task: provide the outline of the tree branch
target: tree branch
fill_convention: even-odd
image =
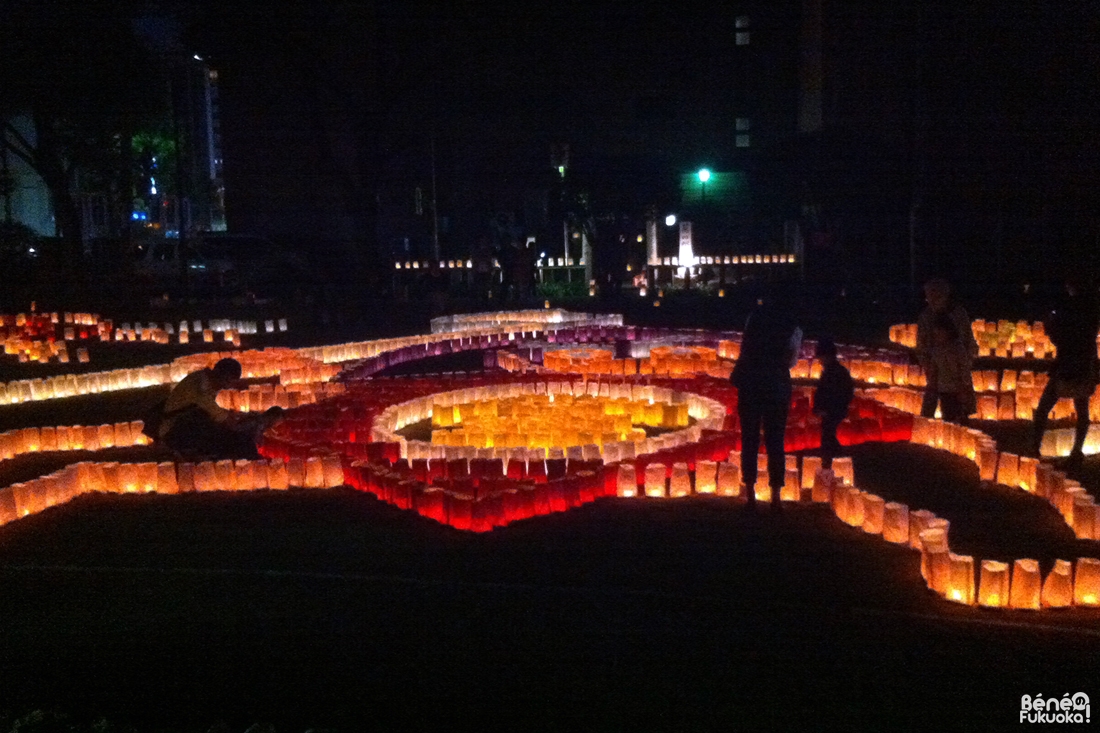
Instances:
[[[38,169],[35,160],[35,149],[19,132],[10,122],[5,121],[4,126],[4,136],[1,138],[5,147],[33,168]],[[9,133],[14,136],[16,142],[24,148],[22,150],[14,145],[8,138]]]

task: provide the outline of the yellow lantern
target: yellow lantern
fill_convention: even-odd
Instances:
[[[1094,607],[1100,605],[1100,559],[1085,557],[1077,559],[1074,581],[1074,605],[1081,606],[1090,606]]]
[[[673,498],[679,498],[691,495],[691,482],[687,464],[681,462],[673,464],[671,477],[669,483],[669,496]]]
[[[822,467],[822,459],[817,456],[805,456],[802,461],[801,488],[806,489],[812,489],[815,484],[817,471]],[[813,500],[818,502],[818,499]]]
[[[879,496],[871,494],[863,494],[863,518],[862,527],[864,532],[871,534],[882,534],[884,526],[885,502],[883,498]]]
[[[833,472],[829,469],[818,468],[813,475],[811,487],[812,492],[811,497],[813,502],[818,503],[829,503],[834,489],[835,479]],[[809,462],[809,456],[804,459],[803,481],[805,478],[807,467],[805,464]]]
[[[618,467],[617,484],[617,496],[627,498],[637,497],[637,487],[635,467],[633,463],[620,463]]]
[[[740,496],[741,474],[740,465],[732,462],[723,462],[718,464],[716,482],[718,495],[730,497]]]

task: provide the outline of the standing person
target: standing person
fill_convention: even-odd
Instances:
[[[731,375],[731,382],[738,390],[738,410],[742,434],[742,473],[748,505],[755,508],[755,489],[761,426],[764,434],[773,509],[780,508],[780,493],[785,477],[784,445],[786,422],[792,394],[790,370],[796,363],[801,345],[802,333],[788,307],[773,293],[758,301],[758,306],[749,316],[744,332],[740,356]]]
[[[943,420],[962,424],[976,408],[976,400],[970,368],[971,357],[959,334],[954,320],[945,313],[940,313],[933,320],[931,326],[932,343],[927,373],[926,399],[930,396],[932,416],[938,405]]]
[[[970,320],[965,308],[952,300],[950,285],[945,279],[937,278],[924,283],[924,291],[927,306],[921,313],[918,319],[916,357],[926,376],[930,369],[934,339],[933,334],[933,323],[938,316],[945,315],[950,319],[964,347],[967,358],[966,371],[969,373],[973,360],[978,354],[978,346],[974,338]],[[937,400],[936,394],[929,384],[925,391],[921,409],[921,417],[934,417]]]
[[[1096,342],[1099,318],[1093,289],[1074,277],[1069,277],[1065,283],[1066,296],[1059,309],[1051,314],[1047,331],[1057,351],[1048,382],[1033,414],[1033,451],[1038,455],[1049,414],[1059,398],[1073,398],[1076,415],[1075,438],[1070,457],[1070,465],[1078,465],[1083,459],[1083,448],[1089,425],[1089,399],[1100,380],[1100,364],[1098,360]]]
[[[849,371],[838,361],[836,345],[831,338],[823,338],[817,344],[816,357],[822,364],[822,373],[814,393],[812,411],[822,417],[821,436],[822,464],[825,469],[831,468],[833,459],[842,450],[836,435],[838,427],[847,415],[849,406],[854,396],[854,384]]]

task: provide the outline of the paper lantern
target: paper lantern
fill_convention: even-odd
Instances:
[[[717,466],[716,462],[709,460],[701,460],[696,463],[695,484],[695,492],[698,494],[715,494],[717,491]]]
[[[303,482],[301,485],[305,488],[323,488],[325,479],[323,461],[320,456],[311,456],[305,459],[304,464]]]
[[[1074,606],[1090,606],[1094,607],[1100,605],[1100,559],[1085,557],[1077,559],[1074,581]]]
[[[909,538],[910,546],[915,549],[921,549],[920,533],[928,528],[929,523],[936,517],[930,510],[921,509],[909,512],[909,520],[910,524],[909,533]]]
[[[181,463],[176,466],[176,477],[179,493],[187,493],[196,491],[194,464],[188,463]]]
[[[666,466],[661,463],[653,463],[646,466],[645,475],[645,495],[648,497],[665,497]]]
[[[620,463],[617,470],[617,496],[622,497],[637,497],[637,483],[635,466],[631,463]]]
[[[723,462],[718,464],[717,469],[717,492],[719,496],[735,497],[740,495],[741,479],[741,474],[740,465],[732,462]]]
[[[1061,608],[1070,606],[1073,598],[1072,567],[1069,561],[1059,559],[1055,561],[1055,565],[1043,583],[1041,594],[1041,603],[1044,608]]]
[[[268,462],[267,467],[267,486],[273,490],[286,490],[289,485],[289,481],[287,463],[280,459],[275,459]]]
[[[885,500],[879,496],[871,494],[865,494],[862,496],[863,504],[863,517],[862,528],[864,532],[871,534],[882,534],[884,526]]]
[[[1009,571],[1007,563],[991,560],[983,560],[981,564],[981,572],[978,589],[978,602],[981,606],[993,608],[1005,607],[1009,605]]]
[[[811,498],[814,503],[826,503],[830,502],[833,487],[836,482],[833,472],[829,469],[818,468],[814,474],[811,486],[812,490]],[[804,478],[806,469],[804,465]]]
[[[883,539],[889,542],[897,544],[909,544],[909,513],[907,505],[895,502],[889,502],[884,505],[882,533]]]
[[[812,489],[815,484],[816,475],[818,470],[822,467],[822,461],[820,457],[816,456],[804,456],[802,462],[801,487],[804,489]]]
[[[1096,539],[1095,518],[1098,512],[1092,496],[1084,495],[1073,498],[1072,520],[1070,523],[1077,538],[1087,540]]]
[[[1014,609],[1036,610],[1040,609],[1040,599],[1042,583],[1038,561],[1031,559],[1017,559],[1014,563],[1012,573],[1009,605]]]
[[[838,457],[833,460],[831,469],[838,481],[850,486],[854,485],[854,469],[853,462],[851,457]]]
[[[234,462],[228,459],[225,459],[214,462],[214,487],[210,490],[219,491],[232,491],[237,489],[235,477],[236,472]]]
[[[801,500],[801,490],[799,472],[797,468],[787,467],[785,470],[785,481],[780,493],[780,499],[783,501],[798,502]]]
[[[1016,454],[1002,452],[999,457],[996,479],[997,483],[1013,487],[1019,486],[1018,471],[1018,462],[1019,458]]]
[[[324,478],[324,487],[331,488],[341,486],[345,484],[345,479],[340,454],[327,454],[322,459]]]
[[[949,553],[949,576],[945,596],[948,600],[968,605],[973,605],[975,600],[974,576],[975,572],[974,559],[971,555],[958,555]]]
[[[679,462],[672,465],[672,473],[669,480],[669,496],[673,498],[685,497],[691,495],[691,481],[687,463]]]
[[[176,464],[169,462],[163,462],[156,465],[156,489],[157,493],[166,494],[175,494],[179,493],[179,487],[177,479]]]

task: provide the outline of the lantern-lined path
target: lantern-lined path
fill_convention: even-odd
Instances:
[[[449,718],[474,705],[483,716],[501,710],[500,698],[542,699],[542,721],[595,725],[631,721],[647,730],[655,720],[829,727],[835,713],[838,727],[906,724],[920,728],[951,721],[1015,723],[1020,694],[1083,689],[1099,649],[1094,612],[1069,610],[1040,615],[962,608],[925,592],[913,554],[843,525],[824,507],[794,506],[780,516],[746,514],[734,500],[706,497],[660,502],[603,502],[520,523],[483,537],[458,534],[344,489],[280,494],[92,497],[11,524],[0,537],[5,592],[0,607],[8,632],[0,638],[4,688],[18,700],[55,700],[138,712],[155,699],[160,710],[183,711],[195,704],[276,719],[330,706],[349,720],[374,704],[405,705],[411,721],[424,720],[423,701],[446,699],[438,708]],[[977,508],[957,505],[977,481],[973,464],[909,445],[856,448],[858,485],[892,499],[894,489],[923,498],[929,483],[943,488],[944,507],[913,500],[952,520],[953,545],[966,542],[968,521],[995,518],[998,499]],[[1039,552],[979,544],[979,556],[1072,556],[1061,522]],[[1062,521],[1045,505],[1024,507],[1042,521]],[[148,460],[148,448],[134,448],[132,460]],[[979,543],[1005,538],[978,531]],[[66,422],[93,422],[66,412]],[[918,462],[922,472],[898,475]]]

